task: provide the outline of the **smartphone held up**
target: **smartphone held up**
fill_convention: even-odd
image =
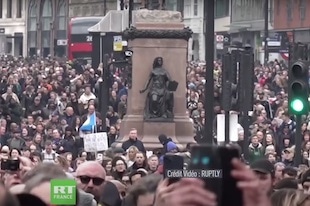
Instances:
[[[164,155],[164,177],[169,179],[169,184],[176,182],[182,178],[199,178],[205,182],[205,188],[210,191],[211,191],[217,195],[217,201],[219,206],[243,206],[242,195],[241,189],[237,188],[237,183],[236,179],[231,176],[231,171],[234,169],[231,163],[233,158],[240,158],[240,155],[238,149],[231,147],[222,146],[204,145],[194,145],[191,149],[191,158],[190,163],[188,168],[184,168],[184,162],[183,157],[176,155]]]
[[[20,168],[20,160],[18,159],[1,159],[1,170],[4,171],[18,171]]]
[[[233,169],[232,163],[232,159],[236,158],[240,158],[239,152],[236,148],[224,146],[201,145],[197,145],[192,147],[191,152],[191,163],[189,167],[190,169],[213,170],[217,171],[217,170],[221,171],[221,178],[209,177],[205,177],[201,179],[205,182],[205,188],[213,192],[217,195],[217,201],[219,206],[243,206],[242,195],[241,189],[237,188],[237,180],[231,176],[231,172]]]

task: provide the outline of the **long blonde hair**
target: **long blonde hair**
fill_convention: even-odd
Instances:
[[[308,194],[304,194],[304,192],[299,190],[291,189],[281,189],[272,194],[271,199],[271,205],[274,206],[306,206],[304,203],[308,200],[310,200],[310,195]]]

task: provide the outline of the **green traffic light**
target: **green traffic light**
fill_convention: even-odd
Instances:
[[[302,101],[299,99],[294,99],[291,103],[290,105],[292,109],[296,112],[300,112],[303,111],[304,107],[304,105],[303,101]]]

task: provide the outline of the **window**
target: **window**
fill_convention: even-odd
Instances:
[[[15,0],[17,1],[16,4],[16,18],[22,18],[22,14],[23,4],[23,0]]]
[[[191,7],[191,1],[193,0],[184,0],[184,18],[188,18],[191,17],[192,12]]]
[[[12,18],[12,0],[7,0],[7,18]]]
[[[71,27],[71,34],[89,34],[88,29],[93,26],[99,22],[99,20],[97,21],[93,21],[95,20],[91,21],[78,23],[74,23]]]
[[[299,0],[299,15],[301,20],[304,20],[305,18],[305,11],[306,9],[305,0]]]
[[[32,0],[29,2],[28,15],[28,20],[27,18],[28,23],[27,30],[28,28],[27,35],[27,39],[29,51],[30,51],[29,54],[31,56],[36,54],[37,33],[37,9],[36,0]]]
[[[288,0],[286,1],[287,13],[287,20],[290,21],[292,20],[292,14],[293,16],[292,11],[293,13],[292,9],[293,10],[292,6],[293,8],[293,4],[292,0]]]
[[[3,11],[3,0],[0,0],[0,18],[4,17],[3,16],[2,9]]]
[[[177,11],[177,2],[178,4],[177,0],[166,0],[165,4],[165,8],[168,10],[175,11]]]
[[[66,34],[66,4],[66,0],[60,0],[59,3],[58,7],[57,20],[58,29],[57,34],[57,39],[67,39]]]
[[[277,0],[277,7],[276,5],[277,9],[277,15],[279,15],[281,10],[280,6],[281,0]]]
[[[165,2],[165,9],[168,10],[174,11],[178,11],[182,13],[183,13],[184,5],[184,0],[167,0],[163,1]]]
[[[198,0],[194,0],[193,13],[194,16],[198,16]]]
[[[54,41],[54,55],[60,57],[64,56],[66,52],[64,46],[58,46],[57,44],[57,40],[63,39],[67,39],[66,20],[66,13],[67,3],[66,5],[67,0],[59,0],[58,3],[58,7],[56,17],[57,25],[57,29],[56,38]]]
[[[45,56],[49,55],[49,50],[51,42],[51,31],[52,13],[52,4],[51,0],[45,0],[43,5],[42,12],[42,20],[41,24],[42,28],[42,37],[43,56]]]
[[[218,18],[229,16],[229,0],[216,0],[215,3],[215,17]]]
[[[273,22],[274,20],[274,0],[270,0],[269,3],[269,18],[270,22]]]

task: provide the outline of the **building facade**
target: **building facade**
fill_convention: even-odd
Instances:
[[[215,23],[214,27],[215,31],[215,58],[217,59],[221,59],[221,56],[227,53],[227,49],[230,44],[230,35],[229,33],[230,27],[229,27],[231,20],[230,16],[231,12],[231,0],[216,0],[215,3]]]
[[[250,44],[255,50],[255,55],[256,59],[260,59],[261,54],[263,53],[262,48],[263,50],[262,44],[264,37],[264,28],[265,10],[264,12],[265,4],[265,0],[249,0],[245,1],[241,0],[231,0],[231,17],[230,32],[232,41],[239,41],[245,44]],[[269,24],[268,26],[269,30],[273,30],[272,24],[273,20],[274,0],[269,0],[268,10],[269,14],[268,13],[269,18],[268,20]]]
[[[1,41],[0,48],[0,54],[10,54],[16,56],[21,56],[26,54],[25,27],[26,27],[25,23],[26,7],[24,0],[0,0],[0,43]]]
[[[106,13],[110,10],[117,10],[117,8],[118,0],[66,0],[69,1],[69,17],[80,17],[99,16],[105,16]]]
[[[36,55],[45,57],[49,55],[56,56],[64,56],[66,52],[65,44],[57,51],[59,52],[55,52],[56,44],[57,40],[63,39],[66,40],[67,36],[68,8],[68,0],[28,0],[27,9],[27,17],[26,21],[27,27],[27,55],[31,56]]]
[[[116,1],[112,0],[104,0],[106,1],[98,0],[26,0],[21,0],[27,2],[25,11],[26,15],[26,36],[26,47],[25,54],[31,56],[35,55],[47,57],[48,55],[61,57],[66,56],[67,50],[67,45],[63,43],[68,39],[67,32],[68,23],[71,17],[77,17],[100,16],[104,16],[107,11],[111,9],[116,9]],[[60,41],[63,45],[56,45]]]
[[[298,2],[291,0],[284,0],[286,1],[278,0],[274,0],[275,7],[274,18],[274,27],[275,31],[282,32],[286,32],[290,37],[290,33],[292,36],[292,40],[296,42],[310,43],[310,1],[304,0],[299,0]]]
[[[204,28],[204,19],[203,4],[203,0],[184,0],[183,20],[184,20],[185,25],[191,28],[193,32],[192,38],[189,41],[188,59],[191,60],[203,60],[205,59]]]
[[[205,60],[205,50],[206,52],[205,43],[205,36],[204,31],[205,33],[204,12],[204,0],[184,0],[183,7],[184,5],[183,15],[184,19],[184,23],[193,30],[193,36],[189,42],[189,49],[188,56],[189,60]],[[215,3],[215,46],[214,51],[215,49],[215,57],[217,57],[217,53],[219,55],[224,52],[224,48],[218,46],[217,48],[216,35],[224,35],[224,37],[229,37],[228,32],[231,29],[229,28],[230,22],[230,6],[231,0],[216,0]]]

